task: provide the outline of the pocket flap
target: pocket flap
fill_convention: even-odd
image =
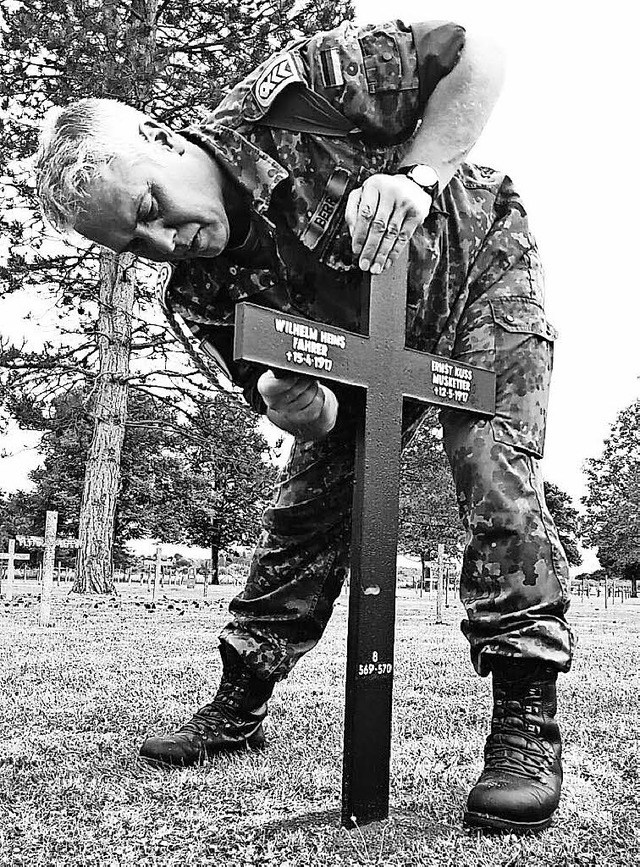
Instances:
[[[559,335],[556,329],[547,321],[544,310],[537,302],[525,297],[491,298],[490,303],[495,323],[507,331],[521,333],[528,333],[537,335],[551,341],[555,341]]]

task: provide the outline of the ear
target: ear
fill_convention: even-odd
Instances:
[[[179,155],[183,154],[185,149],[183,139],[164,125],[151,119],[147,118],[140,122],[138,129],[139,134],[148,142],[175,152]]]

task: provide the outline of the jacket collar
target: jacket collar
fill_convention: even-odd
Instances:
[[[249,195],[257,212],[263,217],[270,204],[271,198],[276,186],[288,177],[287,171],[276,161],[235,130],[218,123],[211,123],[189,127],[181,131],[182,135],[204,148],[221,164],[230,175]]]

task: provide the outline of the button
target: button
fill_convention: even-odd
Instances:
[[[393,54],[391,52],[387,51],[382,54],[382,60],[386,62],[390,62],[393,58]]]

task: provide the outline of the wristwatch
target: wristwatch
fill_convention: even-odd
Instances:
[[[404,174],[428,194],[432,199],[436,198],[439,192],[439,178],[436,171],[428,165],[424,164],[411,164],[413,165],[401,166],[396,170],[396,174]]]

